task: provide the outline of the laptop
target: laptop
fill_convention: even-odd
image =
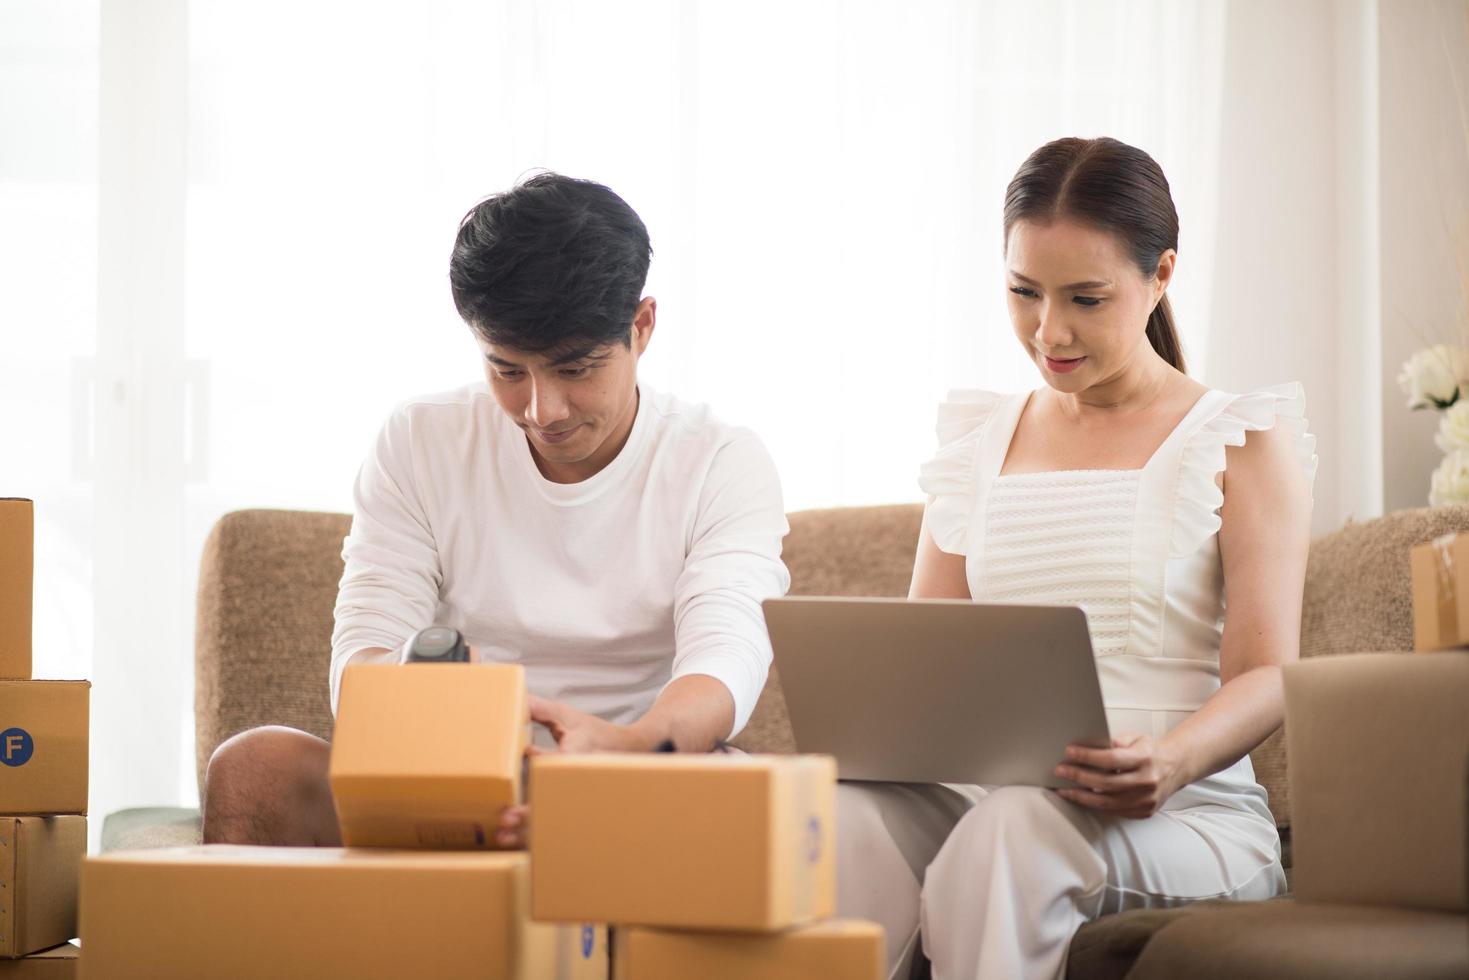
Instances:
[[[1053,775],[1071,742],[1107,747],[1111,741],[1085,615],[1078,607],[993,604],[963,600],[913,600],[882,598],[786,597],[765,600],[763,607],[798,752],[834,755],[841,779],[1055,787],[1074,785]]]

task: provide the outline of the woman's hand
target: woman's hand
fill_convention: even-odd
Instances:
[[[1100,749],[1074,744],[1068,747],[1066,761],[1056,767],[1055,774],[1078,784],[1082,788],[1060,788],[1055,791],[1070,802],[1124,817],[1140,819],[1148,817],[1159,811],[1167,800],[1188,782],[1181,770],[1180,761],[1161,743],[1141,734],[1125,734],[1113,737],[1111,749]]]

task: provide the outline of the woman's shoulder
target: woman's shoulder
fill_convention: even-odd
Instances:
[[[1001,405],[1008,399],[1022,396],[978,389],[957,389],[949,391],[938,405],[935,429],[940,447],[959,441],[976,437]]]
[[[1270,433],[1272,441],[1289,443],[1293,448],[1296,462],[1314,478],[1316,438],[1310,431],[1304,386],[1297,381],[1259,387],[1240,393],[1212,390],[1208,393],[1215,401],[1191,443],[1206,451],[1212,462],[1217,459],[1222,464],[1227,460],[1210,451],[1221,445],[1226,448],[1243,448],[1249,446],[1251,433]]]
[[[978,487],[977,474],[978,448],[987,427],[1007,401],[1025,396],[982,390],[952,390],[938,406],[935,429],[938,443],[936,453],[920,467],[919,486],[930,499],[927,515],[930,530],[939,549],[952,554],[965,553],[969,517]]]
[[[1309,492],[1317,469],[1316,440],[1309,428],[1304,387],[1298,382],[1265,386],[1238,393],[1210,389],[1201,397],[1208,400],[1185,444],[1180,466],[1178,501],[1170,550],[1175,557],[1190,554],[1221,528],[1220,510],[1225,500],[1221,478],[1234,455],[1240,451],[1257,452],[1282,460],[1281,465],[1296,466],[1304,478]],[[1251,440],[1251,433],[1270,433],[1266,438]]]
[[[981,390],[951,390],[938,405],[935,426],[938,447],[935,457],[924,467],[925,479],[956,474],[971,463],[975,450],[987,427],[1007,404],[1025,399],[1028,395]],[[930,495],[938,492],[929,488]]]

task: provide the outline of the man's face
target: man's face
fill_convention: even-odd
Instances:
[[[502,411],[526,433],[534,459],[546,479],[561,483],[577,483],[592,477],[614,459],[625,443],[637,411],[637,363],[652,336],[656,316],[656,301],[649,296],[642,301],[630,329],[631,346],[619,342],[538,354],[523,352],[477,339],[484,356],[488,384]]]

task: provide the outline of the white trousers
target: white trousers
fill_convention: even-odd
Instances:
[[[1198,783],[1174,796],[1164,810],[1145,820],[1116,818],[1069,803],[1050,791],[1029,787],[955,787],[843,782],[838,788],[838,914],[875,920],[887,931],[889,977],[905,978],[919,941],[933,964],[933,980],[976,980],[1063,977],[1070,939],[1082,924],[1101,915],[1132,908],[1170,906],[1207,898],[1266,899],[1285,889],[1277,836],[1267,811],[1232,804],[1233,795]]]

